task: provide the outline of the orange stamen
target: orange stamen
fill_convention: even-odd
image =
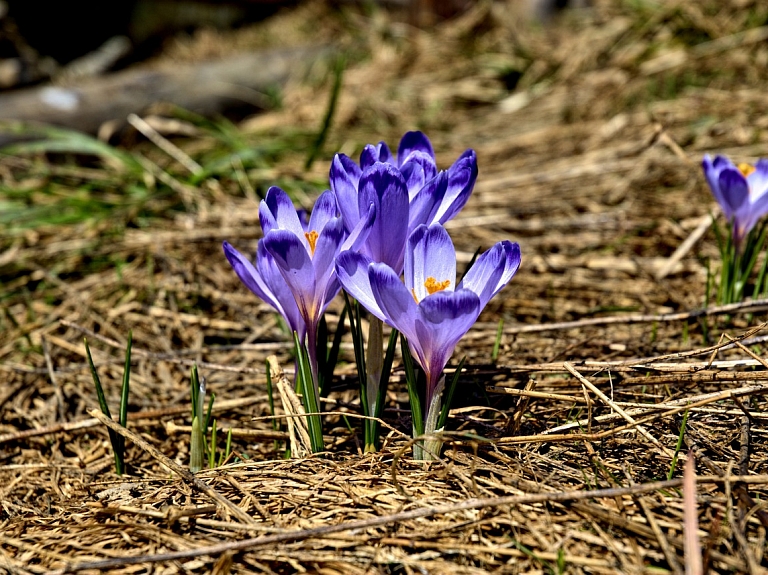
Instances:
[[[424,283],[424,285],[430,295],[443,290],[450,286],[450,280],[446,280],[439,282],[435,278],[430,276]]]
[[[745,178],[755,171],[755,167],[749,164],[745,163],[740,163],[737,167],[738,169],[742,174]]]
[[[419,301],[415,292],[415,289],[413,288],[411,289],[412,295],[414,299],[417,304],[419,303]]]
[[[311,252],[312,257],[315,252],[316,244],[318,237],[318,232],[314,230],[310,232],[305,232],[305,236],[310,246]]]

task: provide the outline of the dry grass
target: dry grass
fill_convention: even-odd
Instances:
[[[3,282],[0,351],[0,571],[30,573],[82,569],[123,573],[259,572],[384,573],[682,573],[697,553],[711,572],[765,573],[768,486],[764,301],[703,314],[708,262],[716,267],[717,247],[706,223],[713,205],[698,166],[703,152],[724,152],[743,162],[765,154],[768,131],[766,8],[751,0],[652,3],[599,0],[589,12],[567,14],[548,29],[525,25],[504,2],[479,2],[469,13],[426,32],[348,11],[341,16],[316,2],[247,32],[178,44],[171,58],[223,54],[281,37],[290,42],[336,38],[352,54],[324,159],[303,170],[307,149],[324,113],[329,84],[319,76],[284,91],[283,108],[243,122],[242,139],[263,146],[280,141],[284,149],[258,166],[237,164],[192,186],[183,166],[148,143],[124,145],[148,157],[141,180],[157,191],[159,169],[174,188],[138,203],[121,203],[129,178],[119,166],[80,157],[33,155],[0,158],[1,196],[28,189],[30,206],[95,189],[116,206],[109,216],[75,224],[3,225],[0,272]],[[468,146],[479,153],[480,177],[470,204],[449,226],[464,264],[478,248],[507,237],[521,243],[524,265],[509,287],[492,302],[455,353],[468,358],[441,461],[425,467],[409,458],[407,396],[399,369],[395,374],[384,419],[390,430],[381,453],[364,455],[340,413],[358,413],[349,346],[326,408],[327,455],[284,461],[285,426],[275,432],[269,415],[264,368],[267,355],[291,366],[289,339],[272,312],[238,284],[220,250],[222,239],[252,251],[258,237],[258,193],[278,182],[307,206],[326,180],[328,152],[358,153],[365,143],[384,139],[391,144],[414,126],[427,131],[443,168]],[[184,470],[188,456],[188,373],[196,361],[216,396],[218,428],[233,429],[233,456],[228,464],[193,476]],[[112,405],[116,405],[127,331],[135,340],[127,453],[129,476],[115,477],[106,428],[91,411],[97,405],[81,339],[87,334]],[[173,141],[204,166],[222,141],[205,132]],[[499,317],[505,320],[500,355],[494,364],[491,357]],[[687,453],[695,454],[696,477],[681,478]],[[680,462],[672,463],[681,436]]]

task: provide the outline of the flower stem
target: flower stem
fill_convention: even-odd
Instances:
[[[369,316],[368,344],[365,367],[366,373],[366,396],[368,403],[368,414],[374,418],[379,416],[378,403],[384,359],[383,354],[383,322],[375,316]],[[365,421],[365,452],[377,452],[378,426],[376,421],[369,419]]]
[[[438,429],[437,428],[441,413],[442,397],[445,387],[445,376],[441,374],[433,389],[431,397],[427,398],[428,404],[427,414],[424,425],[424,434],[429,435],[442,431],[442,428]],[[423,445],[418,451],[414,448],[414,458],[428,461],[438,459],[443,444],[442,440],[429,438],[424,440]]]

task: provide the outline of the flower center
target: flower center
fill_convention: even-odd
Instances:
[[[438,281],[433,277],[429,276],[424,283],[424,286],[427,290],[429,296],[439,291],[443,291],[450,286],[451,282],[450,280]],[[414,288],[412,291],[412,296],[418,305],[419,301]]]
[[[451,284],[450,280],[445,280],[441,282],[437,281],[435,278],[430,276],[424,283],[424,285],[430,295],[438,291],[441,291],[447,288]]]
[[[753,166],[749,164],[745,163],[740,163],[737,167],[738,169],[742,174],[745,178],[747,177],[754,172],[756,168]]]
[[[315,250],[318,237],[318,232],[314,230],[310,232],[305,232],[305,236],[309,244],[312,256],[314,256]]]

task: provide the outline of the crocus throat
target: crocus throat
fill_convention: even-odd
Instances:
[[[451,284],[450,280],[446,280],[439,282],[433,277],[428,277],[424,284],[425,287],[430,295],[438,291],[441,291],[447,288]]]
[[[742,163],[737,166],[738,169],[742,174],[745,178],[752,174],[756,169],[755,167],[749,164],[745,163]]]
[[[305,232],[305,236],[309,244],[312,257],[315,252],[316,244],[318,237],[318,232],[313,230],[309,232]]]
[[[439,291],[442,291],[449,287],[451,283],[450,280],[438,281],[433,277],[429,276],[424,283],[424,286],[427,290],[429,296]],[[417,297],[414,289],[412,289],[412,294],[416,303],[420,303]]]

